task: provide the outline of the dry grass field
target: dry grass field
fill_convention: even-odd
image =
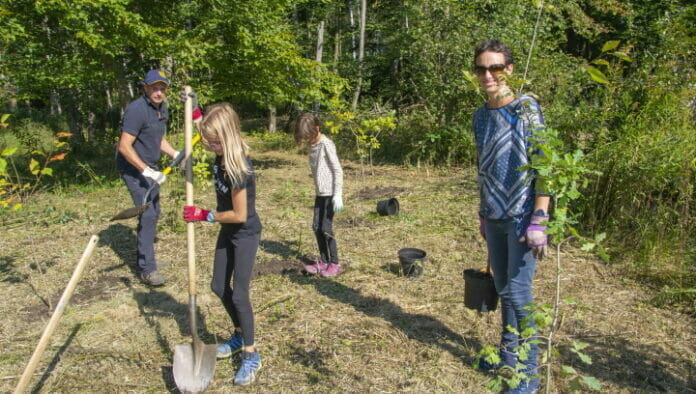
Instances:
[[[313,188],[304,154],[257,150],[253,155],[258,175],[257,209],[264,227],[251,294],[256,316],[257,344],[264,362],[258,380],[247,389],[232,386],[236,359],[219,361],[208,392],[417,392],[480,393],[491,376],[470,367],[480,347],[499,341],[500,313],[481,314],[464,308],[462,270],[485,265],[484,245],[478,237],[476,213],[477,195],[471,169],[440,170],[377,165],[373,175],[354,162],[344,161],[346,210],[334,220],[340,254],[347,271],[333,279],[309,277],[301,274],[300,265],[316,256],[316,247],[311,228]],[[170,281],[165,287],[149,288],[138,281],[129,264],[133,261],[135,219],[109,223],[110,216],[132,205],[125,188],[119,184],[89,192],[46,194],[25,208],[25,220],[3,226],[0,245],[0,392],[12,391],[92,233],[101,240],[29,386],[35,392],[177,392],[171,369],[174,345],[190,342],[187,319],[186,238],[180,211],[183,204],[183,177],[173,175],[163,188],[163,208],[156,251],[160,260],[173,262],[163,273]],[[576,304],[564,306],[560,335],[561,361],[601,380],[605,392],[696,392],[696,330],[693,317],[647,305],[650,290],[622,277],[616,269],[569,245],[563,252],[562,296],[574,298]],[[232,327],[220,302],[209,289],[213,251],[218,225],[196,225],[200,325],[203,342],[214,343],[226,340]],[[397,251],[405,247],[423,248],[428,254],[423,277],[414,280],[400,275]],[[534,280],[536,301],[550,304],[554,292],[555,266],[551,260],[543,261]],[[588,367],[563,349],[570,340],[586,341],[594,363]],[[385,217],[376,214],[376,202],[392,197],[399,198],[401,215]],[[196,187],[196,204],[213,207],[213,187],[202,181]],[[557,374],[552,391],[567,392],[567,382]]]

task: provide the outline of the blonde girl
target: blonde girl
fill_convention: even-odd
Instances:
[[[184,220],[188,222],[197,221],[219,222],[220,226],[215,252],[212,283],[212,290],[221,300],[235,327],[232,337],[217,348],[219,358],[224,358],[241,351],[241,364],[235,376],[234,383],[238,385],[245,385],[253,382],[261,365],[261,359],[254,345],[254,320],[249,291],[252,272],[259,243],[262,226],[255,209],[255,176],[249,156],[249,147],[242,139],[239,117],[229,103],[219,103],[210,106],[202,119],[196,119],[202,142],[206,149],[216,154],[213,170],[214,183],[217,200],[216,210],[207,210],[194,206],[185,206],[183,212]],[[200,111],[194,111],[194,118],[200,115]]]

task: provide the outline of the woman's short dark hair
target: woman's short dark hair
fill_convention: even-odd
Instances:
[[[502,53],[504,56],[506,66],[514,63],[512,52],[509,47],[500,41],[496,40],[485,40],[475,48],[474,55],[474,63],[479,55],[486,51]]]

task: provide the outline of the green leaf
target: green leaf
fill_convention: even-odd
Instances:
[[[576,375],[578,374],[576,370],[573,367],[564,365],[562,367],[562,372],[567,375]]]
[[[4,149],[0,155],[4,157],[11,156],[16,152],[18,148],[16,147],[9,147],[5,149]]]
[[[621,59],[627,62],[631,62],[633,61],[631,57],[630,57],[624,53],[620,52],[613,52],[610,54]]]
[[[30,162],[29,167],[30,171],[34,174],[38,173],[38,168],[39,164],[36,160],[32,158]]]
[[[620,40],[610,40],[612,41],[607,41],[603,46],[601,50],[602,52],[606,52],[614,49],[618,47],[620,43]]]
[[[606,233],[600,233],[595,236],[595,240],[596,242],[600,242],[604,240],[606,237]]]
[[[7,161],[4,159],[0,158],[0,174],[4,174],[6,170],[7,166]]]
[[[586,243],[585,243],[581,246],[581,250],[585,251],[589,251],[593,249],[596,245],[595,243],[588,242]]]
[[[589,345],[589,344],[582,342],[573,342],[573,348],[576,350],[582,350],[588,347]]]
[[[600,83],[604,84],[608,84],[609,82],[605,75],[599,70],[596,68],[592,66],[588,66],[587,71],[592,79],[597,82]]]
[[[610,64],[607,60],[601,59],[596,59],[590,63],[598,65],[610,66]]]
[[[52,168],[48,167],[47,167],[42,170],[41,169],[41,174],[49,176],[51,176],[53,175],[53,171]]]
[[[10,116],[10,114],[3,114],[0,118],[0,123],[5,123],[6,121]]]
[[[581,352],[576,352],[576,353],[579,357],[583,363],[590,365],[592,364],[592,360],[591,357]]]
[[[598,391],[602,389],[602,383],[598,380],[595,378],[591,376],[582,376],[582,380],[585,385],[589,388],[593,390]]]

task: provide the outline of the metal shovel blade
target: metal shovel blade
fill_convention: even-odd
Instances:
[[[150,202],[146,203],[146,204],[126,209],[118,213],[109,220],[112,221],[126,219],[138,216],[147,210],[150,205]]]
[[[193,344],[181,344],[175,346],[173,365],[173,374],[177,388],[183,392],[189,392],[194,393],[204,391],[212,380],[216,361],[216,345],[206,345],[201,342],[194,339]]]

